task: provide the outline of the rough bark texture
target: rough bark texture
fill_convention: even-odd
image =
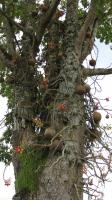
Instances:
[[[77,20],[77,7],[78,1],[68,1],[68,9],[66,23],[66,40],[65,57],[63,68],[61,71],[61,75],[62,81],[60,84],[58,94],[57,92],[54,108],[59,103],[64,103],[67,107],[67,111],[62,112],[55,111],[51,119],[53,122],[53,117],[56,125],[59,131],[61,131],[62,139],[64,142],[64,147],[61,154],[57,156],[55,154],[49,158],[45,165],[44,169],[42,173],[39,178],[39,184],[37,192],[35,194],[31,192],[30,194],[21,195],[20,199],[35,200],[79,200],[83,199],[83,189],[82,170],[84,155],[84,134],[85,130],[84,107],[84,98],[76,94],[75,91],[76,84],[81,83],[81,67],[78,56],[75,51],[75,39],[77,34],[76,30]],[[26,132],[27,128],[25,124],[25,129],[22,133],[22,135],[27,134]],[[67,125],[64,127],[64,119],[68,120],[67,121]],[[20,194],[20,193],[12,199],[16,200]],[[20,127],[20,121],[19,123],[19,132],[23,126]],[[26,93],[27,99],[30,93]],[[28,108],[27,111],[27,116],[28,114]],[[74,8],[76,11],[75,13]],[[17,174],[17,168],[16,171]]]
[[[76,85],[84,83],[84,76],[87,76],[87,72],[91,75],[95,74],[95,69],[91,71],[82,68],[82,62],[92,49],[93,45],[95,29],[97,26],[97,15],[95,10],[95,6],[92,1],[89,12],[85,18],[84,25],[83,23],[81,28],[78,19],[78,0],[67,0],[66,19],[64,22],[59,22],[56,14],[56,9],[60,1],[53,1],[50,5],[50,1],[46,0],[45,3],[48,8],[47,12],[39,14],[36,25],[34,26],[32,17],[32,23],[24,18],[23,18],[21,22],[24,26],[18,25],[21,31],[23,31],[20,56],[14,55],[13,61],[14,63],[14,68],[10,68],[11,74],[15,78],[13,81],[13,87],[15,96],[14,99],[13,118],[14,122],[12,139],[11,141],[14,150],[18,145],[25,148],[34,147],[40,148],[43,152],[45,150],[43,146],[48,148],[49,153],[46,162],[35,169],[35,175],[37,179],[37,187],[35,192],[30,190],[27,188],[16,188],[17,190],[13,200],[83,200],[83,167],[86,155],[85,148],[85,132],[86,128],[85,105],[85,96],[76,94]],[[57,138],[63,143],[61,150],[57,152],[51,148],[53,141],[49,144],[44,143],[37,145],[34,136],[38,133],[37,142],[39,136],[43,136],[46,126],[52,126],[56,131]],[[43,70],[44,68],[44,81],[49,81],[44,86],[48,89],[44,92],[45,88],[42,88],[41,80],[38,79],[39,75],[37,68],[38,62],[36,62],[39,46],[43,39],[45,55],[43,56],[45,60]],[[14,151],[13,156],[13,162],[15,174],[15,178],[18,179],[18,176],[24,166],[21,161],[21,157]],[[45,126],[36,131],[34,123],[32,126],[32,119],[37,115],[47,121]],[[10,60],[10,54],[1,47],[0,49],[3,55],[7,56],[8,60]],[[91,33],[91,38],[87,39],[86,36],[88,29]],[[64,33],[59,35],[60,26],[63,26]],[[12,41],[10,49],[15,52],[15,47],[12,47]],[[64,105],[64,109],[59,109],[59,105]],[[31,5],[36,1],[30,1]],[[50,111],[49,105],[53,105]],[[9,20],[8,16],[5,15],[6,19]],[[41,173],[37,172],[42,168]],[[34,29],[31,30],[32,24]],[[59,57],[59,56],[61,56],[61,62]],[[102,73],[101,69],[99,73]]]

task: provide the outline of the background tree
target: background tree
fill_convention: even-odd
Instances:
[[[40,200],[44,199],[48,200],[63,199],[83,200],[83,192],[86,192],[91,199],[98,199],[100,184],[105,182],[108,172],[111,171],[111,157],[112,153],[111,146],[111,139],[103,128],[100,127],[101,114],[97,111],[100,102],[92,96],[90,86],[85,82],[88,76],[112,74],[112,69],[96,68],[96,60],[92,58],[89,62],[89,68],[83,67],[83,60],[91,53],[96,36],[107,43],[112,41],[111,35],[112,31],[111,23],[112,15],[111,10],[112,2],[108,0],[97,1],[93,0],[89,1],[85,0],[80,1],[76,0],[44,0],[43,2],[32,0],[9,0],[0,1],[0,71],[1,95],[8,97],[8,112],[5,118],[5,125],[8,127],[1,139],[1,151],[0,156],[1,160],[8,164],[12,161],[14,166],[16,194],[13,198],[14,200],[19,199],[36,199]],[[102,171],[102,166],[106,166],[106,172]],[[93,176],[97,177],[94,185]],[[102,154],[105,148],[106,154]],[[10,142],[11,148],[8,147]]]

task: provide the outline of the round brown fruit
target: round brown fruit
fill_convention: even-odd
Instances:
[[[92,59],[89,61],[90,66],[95,66],[96,64],[96,60]]]
[[[47,5],[43,4],[41,5],[40,6],[40,10],[43,12],[47,12],[49,8]]]
[[[101,122],[100,121],[102,117],[100,113],[96,111],[94,111],[93,114],[93,119],[95,123]]]
[[[55,129],[51,127],[50,127],[46,128],[46,129],[44,133],[44,137],[47,139],[52,139],[53,137],[56,133]]]
[[[89,84],[85,84],[85,87],[86,93],[89,93],[91,89],[90,85]]]
[[[82,95],[86,93],[86,89],[84,85],[79,84],[79,85],[76,86],[76,93],[80,95]]]

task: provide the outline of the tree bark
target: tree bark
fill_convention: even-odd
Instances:
[[[82,5],[87,3],[86,1],[70,0],[63,1],[59,0],[44,0],[42,5],[39,1],[33,0],[28,0],[25,2],[18,1],[15,3],[1,2],[0,13],[3,19],[1,19],[1,27],[0,56],[4,68],[1,74],[1,90],[9,99],[9,107],[12,111],[13,119],[6,121],[12,131],[9,141],[12,145],[12,160],[14,167],[16,193],[12,200],[83,200],[83,190],[85,185],[85,192],[92,194],[92,183],[89,179],[92,175],[88,179],[86,183],[83,178],[85,163],[90,168],[87,155],[91,154],[94,140],[96,139],[100,140],[101,133],[97,130],[99,125],[94,121],[93,116],[95,109],[95,103],[89,91],[89,86],[84,81],[88,76],[103,75],[112,73],[112,68],[107,69],[97,68],[93,65],[96,61],[91,65],[95,68],[84,68],[82,64],[85,58],[89,55],[92,50],[97,28],[99,24],[99,8],[97,8],[97,3],[93,0],[89,1],[89,6],[81,8],[81,1]],[[82,92],[78,93],[77,86],[86,86]],[[64,15],[66,16],[65,20],[58,19]],[[101,180],[104,182],[103,174],[101,172]],[[98,138],[93,132],[99,133]],[[100,113],[95,112],[101,117]],[[13,96],[11,98],[10,91]]]
[[[76,200],[83,200],[83,173],[84,151],[84,137],[85,129],[84,106],[84,97],[76,94],[75,89],[76,85],[81,83],[81,66],[79,62],[79,59],[76,53],[75,48],[75,38],[77,34],[76,28],[77,22],[77,15],[74,11],[75,8],[77,13],[77,7],[78,1],[68,1],[68,9],[66,23],[67,23],[66,30],[66,42],[67,40],[66,46],[65,59],[63,69],[61,70],[61,74],[62,82],[61,82],[55,99],[53,115],[51,118],[51,125],[55,124],[56,131],[61,133],[61,139],[64,144],[62,151],[58,155],[54,152],[50,153],[46,163],[45,162],[44,168],[42,172],[38,178],[39,182],[38,188],[36,192],[30,192],[25,191],[23,196],[22,190],[18,192],[12,200],[16,200],[19,196],[20,199],[35,200],[43,200],[41,199],[50,200],[71,200],[69,199]],[[58,105],[62,103],[64,103],[66,109],[62,112],[56,109]],[[23,135],[24,135],[28,127],[25,127]],[[66,120],[66,126],[64,125]]]

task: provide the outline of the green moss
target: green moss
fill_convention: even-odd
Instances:
[[[30,149],[25,150],[20,156],[20,161],[21,165],[20,169],[21,168],[17,176],[15,186],[16,184],[16,190],[19,191],[25,188],[26,188],[31,191],[33,191],[37,190],[38,182],[40,174],[42,171],[45,165],[47,158],[47,152],[45,151],[34,149],[28,148]]]

